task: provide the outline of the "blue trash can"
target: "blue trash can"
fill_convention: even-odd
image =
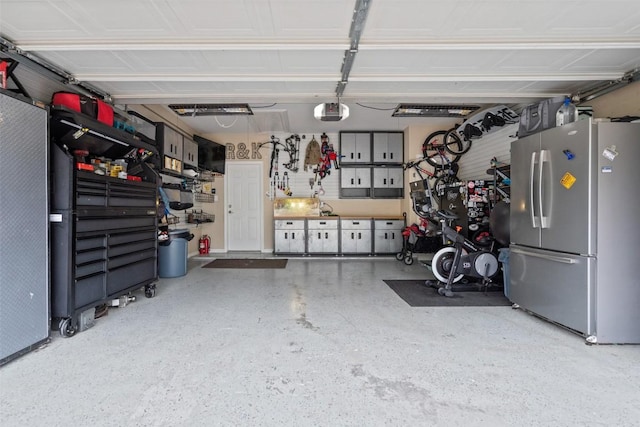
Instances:
[[[188,242],[195,236],[186,229],[177,229],[175,230],[170,230],[168,240],[160,243],[158,247],[158,275],[162,278],[167,278],[180,277],[186,275],[187,271],[188,249]]]
[[[497,250],[499,253],[498,257],[498,261],[502,263],[503,274],[504,290],[504,294],[509,300],[510,298],[509,293],[510,281],[509,258],[510,252],[509,248],[501,248]]]

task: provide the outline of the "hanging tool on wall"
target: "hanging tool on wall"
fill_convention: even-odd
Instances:
[[[322,162],[322,156],[321,149],[320,145],[315,138],[314,134],[306,149],[303,169],[306,171],[309,170],[313,171],[317,170],[317,166]]]
[[[283,175],[283,186],[282,191],[286,194],[284,195],[291,196],[292,194],[292,192],[289,185],[289,176],[287,171],[285,171]]]
[[[289,161],[282,164],[285,168],[294,172],[298,171],[300,139],[299,135],[295,134],[286,139],[286,145],[281,143],[279,139],[272,135],[270,141],[262,143],[258,146],[258,150],[266,145],[270,145],[271,147],[270,168],[269,175],[270,179],[278,169],[279,153],[281,149],[289,154]]]
[[[273,177],[274,172],[277,172],[278,168],[279,146],[285,147],[280,143],[279,139],[272,135],[270,141],[262,143],[258,146],[258,150],[266,145],[271,145],[270,167],[269,172],[269,178]]]
[[[289,163],[282,163],[285,167],[293,172],[297,172],[298,170],[300,139],[299,135],[295,134],[285,139],[286,144],[284,149],[289,155]]]
[[[317,173],[321,179],[330,174],[330,170],[333,166],[334,169],[339,169],[338,159],[338,155],[335,151],[332,144],[329,143],[329,139],[325,132],[321,136],[321,162],[317,169]]]

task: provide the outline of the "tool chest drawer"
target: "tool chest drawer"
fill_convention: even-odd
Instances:
[[[82,217],[77,219],[76,232],[99,231],[116,230],[124,228],[139,227],[145,227],[154,226],[156,222],[155,216],[148,216],[144,217],[132,217],[110,218],[86,218]]]
[[[107,295],[117,295],[122,289],[126,289],[139,284],[141,285],[153,279],[157,276],[156,271],[156,260],[154,256],[153,258],[148,258],[135,263],[126,265],[119,268],[111,269],[108,274],[107,291]]]
[[[157,239],[157,233],[155,228],[150,228],[142,231],[138,230],[121,233],[110,233],[108,236],[108,243],[110,247],[123,244],[141,241],[146,240],[153,240]]]

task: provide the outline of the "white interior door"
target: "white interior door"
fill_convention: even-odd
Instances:
[[[263,223],[264,219],[263,208],[262,179],[263,167],[261,162],[228,162],[225,177],[225,218],[227,238],[227,251],[261,251],[263,244]]]

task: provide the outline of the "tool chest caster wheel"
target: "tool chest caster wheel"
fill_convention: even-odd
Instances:
[[[153,285],[147,285],[145,288],[145,297],[150,298],[151,298],[155,297],[156,291],[156,289],[155,284]]]
[[[58,325],[58,329],[61,336],[67,338],[73,336],[76,332],[76,328],[72,325],[71,318],[64,318],[59,321]]]

